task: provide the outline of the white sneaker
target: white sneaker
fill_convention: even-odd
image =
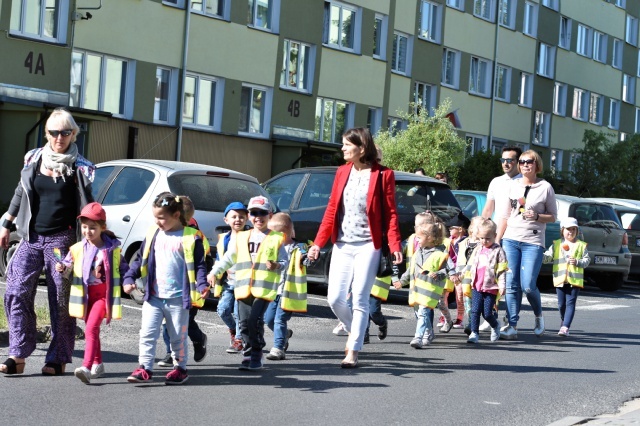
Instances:
[[[486,332],[491,330],[491,326],[490,325],[487,321],[483,319],[483,321],[479,328],[479,331],[482,332]],[[497,318],[498,326],[499,331],[502,327],[502,322],[498,319]]]
[[[75,369],[74,373],[75,377],[76,377],[86,384],[90,384],[91,374],[90,370],[83,366]]]
[[[445,322],[445,323],[440,330],[440,332],[444,333],[448,333],[450,331],[454,324],[453,321],[447,321],[449,322]]]
[[[506,340],[513,340],[517,339],[517,329],[511,325],[507,325],[500,330],[500,338]]]
[[[346,336],[349,334],[348,333],[343,323],[340,322],[333,330],[333,334],[337,336]]]
[[[427,346],[431,344],[435,337],[435,335],[432,329],[428,329],[425,333],[422,339],[422,342],[423,346]]]
[[[275,347],[272,347],[270,351],[268,355],[267,353],[266,359],[271,360],[283,360],[286,358],[285,351]]]
[[[423,343],[422,338],[418,337],[415,337],[411,340],[410,345],[410,346],[417,349],[421,349],[423,347]]]
[[[91,369],[91,377],[92,379],[99,378],[104,375],[105,371],[104,365],[105,364],[102,363],[98,364],[94,364]]]
[[[539,337],[543,335],[545,330],[544,319],[542,315],[538,317],[535,317],[535,323],[534,334]]]
[[[478,334],[472,331],[468,338],[467,343],[473,344],[477,344],[479,339],[479,338]]]
[[[501,335],[500,328],[500,323],[497,324],[499,325],[494,328],[491,328],[491,332],[490,341],[493,342],[498,341],[500,338],[500,333]]]

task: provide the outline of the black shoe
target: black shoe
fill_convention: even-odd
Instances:
[[[173,359],[171,355],[171,353],[167,353],[163,359],[162,360],[158,362],[158,366],[161,367],[169,368],[173,368]]]
[[[196,362],[200,362],[206,357],[207,351],[207,335],[203,333],[202,336],[202,341],[200,342],[193,342],[194,348],[194,361]]]
[[[363,344],[369,344],[370,342],[370,336],[368,332],[367,332],[364,337]]]
[[[387,337],[388,323],[385,319],[385,323],[381,326],[379,326],[378,336],[377,334],[377,336],[379,340],[383,340]]]

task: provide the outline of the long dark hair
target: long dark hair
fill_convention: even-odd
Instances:
[[[158,208],[164,209],[168,213],[172,215],[176,212],[179,212],[180,214],[179,218],[182,225],[186,227],[187,223],[184,212],[184,203],[180,197],[170,192],[163,192],[158,194],[156,198],[153,203],[153,207]]]
[[[343,135],[343,137],[356,146],[364,148],[364,154],[360,159],[363,163],[370,164],[377,162],[378,154],[371,134],[368,128],[358,127],[360,128],[352,128],[346,131]]]

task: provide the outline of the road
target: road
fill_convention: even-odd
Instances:
[[[24,375],[0,377],[2,408],[0,424],[178,424],[299,424],[316,425],[433,423],[437,424],[518,425],[546,425],[568,416],[589,416],[615,412],[624,401],[640,395],[640,365],[637,361],[640,329],[640,288],[636,285],[614,293],[605,293],[589,288],[580,295],[575,320],[568,339],[558,337],[559,320],[554,293],[542,294],[548,333],[538,340],[532,332],[534,320],[528,305],[524,304],[519,341],[491,343],[484,333],[478,346],[469,345],[462,330],[453,330],[448,334],[439,333],[431,346],[420,351],[408,346],[416,324],[412,310],[406,305],[386,304],[383,309],[390,322],[389,335],[384,342],[373,338],[361,354],[360,367],[354,370],[339,369],[345,338],[332,335],[331,330],[337,323],[322,294],[311,295],[309,314],[294,316],[289,325],[294,331],[286,361],[266,361],[266,368],[259,372],[238,371],[240,356],[225,353],[229,334],[212,308],[201,311],[197,318],[209,338],[209,354],[201,364],[189,363],[190,380],[182,387],[164,386],[163,370],[156,368],[154,384],[131,385],[124,380],[136,366],[140,308],[129,300],[125,300],[124,319],[102,329],[102,344],[107,375],[87,387],[69,373],[63,377],[42,377],[40,373],[47,345],[40,344],[28,361]],[[80,365],[84,342],[78,341],[70,370]],[[40,286],[37,303],[46,304],[46,289]],[[7,357],[7,348],[0,345],[0,359]],[[4,284],[0,281],[0,293],[4,294]],[[267,331],[267,342],[271,342],[272,334]],[[158,359],[165,354],[161,348]]]

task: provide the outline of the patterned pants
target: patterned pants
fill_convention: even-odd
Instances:
[[[75,340],[76,318],[70,317],[68,308],[70,285],[69,281],[63,279],[62,275],[55,270],[55,265],[58,261],[54,254],[54,249],[59,248],[62,258],[66,256],[68,249],[76,240],[75,230],[67,230],[56,234],[43,236],[31,232],[28,241],[24,240],[20,243],[7,268],[6,292],[4,299],[4,305],[9,325],[9,355],[24,359],[32,354],[36,346],[36,328],[35,299],[39,277],[44,268],[48,295],[51,324],[51,342],[44,362],[61,363],[71,363]]]

